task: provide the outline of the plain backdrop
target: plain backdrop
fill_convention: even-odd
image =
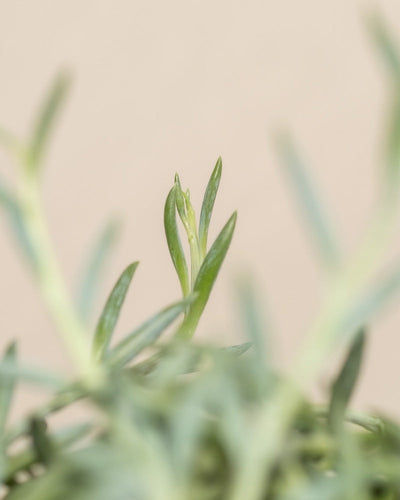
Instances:
[[[244,341],[237,314],[234,283],[244,272],[254,277],[264,312],[274,336],[273,357],[277,365],[290,366],[320,306],[324,290],[324,274],[274,150],[273,134],[282,127],[290,129],[299,143],[329,209],[345,252],[351,252],[359,241],[371,213],[378,180],[387,91],[385,75],[366,28],[365,16],[376,9],[382,12],[400,41],[400,3],[395,0],[278,0],[0,0],[0,124],[27,138],[35,111],[57,72],[66,68],[73,74],[73,87],[48,152],[43,182],[43,197],[55,245],[72,294],[91,245],[106,221],[118,214],[123,222],[123,233],[99,292],[94,319],[120,271],[132,260],[141,260],[116,333],[120,336],[166,304],[179,298],[179,286],[167,249],[163,228],[163,204],[177,171],[185,188],[189,186],[195,206],[200,207],[203,191],[218,155],[223,158],[223,174],[210,233],[214,237],[235,208],[239,215],[233,243],[198,331],[199,336],[224,344]],[[22,359],[63,372],[71,368],[26,268],[2,218],[0,228],[0,318],[2,347],[13,337],[19,340]],[[400,415],[400,396],[397,383],[400,377],[400,312],[397,301],[373,321],[362,381],[356,396],[355,406]],[[4,152],[0,152],[0,174],[12,183],[14,166]],[[321,397],[329,384],[329,374],[322,374],[315,391]],[[17,401],[21,409],[33,404],[34,396],[26,394]],[[396,241],[391,254],[395,259],[400,246]]]

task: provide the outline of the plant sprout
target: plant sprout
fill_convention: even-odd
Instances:
[[[330,219],[293,140],[285,133],[279,137],[277,148],[326,274],[329,288],[299,355],[288,374],[281,374],[268,352],[270,330],[265,325],[255,289],[247,280],[238,287],[241,316],[245,327],[244,344],[224,347],[196,342],[193,338],[232,240],[236,222],[235,211],[210,246],[208,239],[209,228],[222,173],[222,159],[218,159],[207,184],[198,220],[188,190],[183,191],[178,174],[166,199],[164,213],[165,236],[183,294],[116,342],[112,337],[139,262],[134,261],[125,266],[109,295],[93,330],[88,325],[103,269],[116,240],[118,223],[111,221],[101,233],[83,270],[76,298],[69,296],[43,213],[40,191],[46,149],[69,87],[69,77],[58,75],[39,113],[30,138],[22,142],[7,130],[0,129],[0,141],[17,163],[17,185],[14,191],[0,178],[0,204],[33,275],[39,292],[53,319],[55,329],[75,366],[71,379],[20,361],[16,342],[7,342],[0,364],[0,473],[2,498],[9,500],[268,500],[394,500],[400,498],[400,425],[383,415],[358,412],[348,408],[361,368],[372,317],[400,291],[400,268],[396,266],[383,276],[378,271],[396,232],[400,179],[400,57],[396,45],[381,19],[375,16],[370,23],[371,31],[389,73],[391,101],[384,165],[378,203],[361,243],[350,259],[344,259]],[[326,405],[314,405],[304,391],[319,375],[327,360],[338,347],[346,349],[344,359],[329,388]],[[46,403],[14,422],[9,419],[16,388],[24,382],[37,385],[50,392]],[[54,428],[49,418],[80,400],[86,401],[93,410],[86,420],[77,417],[68,427]],[[185,252],[180,237],[180,224],[186,234],[189,252]]]

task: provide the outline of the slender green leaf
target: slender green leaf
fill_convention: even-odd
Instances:
[[[183,322],[176,335],[181,338],[191,338],[193,335],[207,302],[215,281],[223,262],[228,249],[231,242],[236,222],[237,215],[235,211],[219,234],[202,263],[192,290],[198,294],[198,295],[191,306]]]
[[[174,184],[175,198],[176,207],[180,218],[187,231],[188,229],[187,211],[186,208],[185,198],[180,182],[179,175],[175,173],[175,180]]]
[[[192,294],[181,301],[175,303],[156,314],[128,335],[111,350],[108,358],[112,366],[121,366],[126,364],[139,354],[144,349],[154,344],[155,342],[169,325],[181,314],[185,311],[190,304],[195,300],[196,296]]]
[[[33,130],[32,138],[30,144],[30,160],[29,165],[33,172],[37,173],[41,163],[48,144],[50,135],[53,129],[63,103],[70,85],[70,76],[64,73],[57,74],[57,76],[48,94],[40,111]]]
[[[386,65],[391,77],[393,77],[399,81],[400,81],[400,55],[397,47],[398,45],[393,39],[392,35],[389,31],[387,26],[381,15],[377,14],[374,14],[367,19],[367,23],[375,45],[379,51],[382,59]]]
[[[252,343],[250,342],[246,342],[241,344],[229,346],[221,348],[221,351],[233,354],[240,356],[245,353],[252,347]]]
[[[209,225],[221,177],[222,169],[222,160],[220,156],[217,161],[207,186],[203,200],[200,217],[199,228],[199,239],[202,255],[205,256],[207,251],[207,242]]]
[[[16,379],[33,384],[35,384],[55,390],[62,389],[65,385],[65,380],[51,372],[38,367],[23,365],[11,359],[3,359],[0,363],[0,377],[7,377]]]
[[[254,347],[254,353],[261,365],[271,365],[270,340],[268,337],[269,332],[265,321],[261,312],[261,307],[257,300],[253,284],[247,279],[247,278],[240,280],[238,288],[239,300],[239,305],[241,316],[245,331],[251,343]]]
[[[337,431],[341,428],[345,417],[345,413],[359,375],[364,350],[365,340],[365,332],[362,328],[357,334],[347,356],[338,376],[332,385],[328,419],[328,423],[332,430]]]
[[[127,267],[122,273],[110,294],[107,300],[97,325],[96,328],[93,341],[93,353],[97,359],[103,358],[107,350],[118,319],[123,304],[132,279],[138,265],[138,262],[134,262]]]
[[[400,175],[400,83],[392,98],[392,102],[389,113],[386,137],[385,153],[386,173],[386,189],[390,192],[392,191],[397,193],[399,187]]]
[[[19,202],[0,178],[0,205],[2,205],[4,209],[10,225],[15,237],[25,256],[35,270],[36,265],[36,260],[35,253],[26,229],[24,218]]]
[[[176,190],[174,186],[169,193],[165,204],[164,215],[164,225],[169,251],[181,285],[182,291],[184,297],[188,295],[190,290],[188,270],[184,253],[182,247],[177,226],[176,217]]]
[[[102,275],[106,262],[109,258],[118,236],[120,227],[119,221],[114,219],[107,224],[101,233],[92,251],[89,259],[79,288],[78,297],[78,307],[82,320],[87,321],[92,310],[97,290],[98,290]]]
[[[383,19],[380,15],[374,15],[369,18],[369,26],[372,37],[383,61],[388,69],[391,86],[391,100],[389,109],[386,138],[385,151],[387,171],[386,184],[387,189],[397,192],[399,187],[400,167],[400,56],[398,46]]]
[[[377,282],[354,303],[349,305],[348,313],[344,316],[337,329],[338,335],[345,336],[360,329],[365,325],[397,295],[400,291],[400,267],[396,267]]]
[[[278,151],[291,181],[304,215],[306,222],[310,228],[322,259],[323,263],[329,267],[336,264],[339,257],[339,253],[336,241],[331,229],[331,226],[321,202],[318,197],[316,191],[303,163],[291,139],[287,136],[282,136],[278,142]]]
[[[4,431],[12,400],[16,384],[16,375],[11,373],[12,374],[4,374],[0,375],[0,436],[2,436]],[[11,364],[15,363],[16,357],[16,343],[12,342],[7,348],[4,355],[3,360],[7,363]]]

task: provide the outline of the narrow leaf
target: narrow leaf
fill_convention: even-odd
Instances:
[[[184,297],[188,295],[190,290],[189,283],[189,276],[185,256],[182,247],[177,226],[176,217],[176,190],[174,186],[169,193],[165,204],[164,215],[164,225],[169,251],[181,285],[182,291]]]
[[[349,310],[338,326],[338,335],[345,336],[350,332],[354,332],[360,329],[366,324],[385,306],[400,292],[400,267],[397,267],[385,275],[380,281],[375,284],[356,301],[349,306]]]
[[[175,174],[175,182],[174,186],[175,196],[176,207],[180,218],[186,229],[188,228],[187,221],[187,215],[185,199],[183,191],[181,187],[180,180],[178,174]]]
[[[360,330],[355,338],[338,376],[332,386],[331,395],[328,418],[328,424],[333,431],[338,431],[342,426],[345,416],[345,412],[352,394],[359,374],[364,350],[365,340],[365,330]]]
[[[310,228],[322,259],[323,263],[329,267],[337,263],[339,254],[336,242],[331,230],[331,226],[321,202],[318,197],[311,180],[301,159],[293,143],[289,137],[285,136],[278,141],[278,150],[283,164],[290,179],[303,212],[304,217],[306,222]]]
[[[46,148],[48,144],[50,135],[53,129],[60,110],[66,96],[70,83],[70,79],[67,74],[61,73],[56,78],[48,95],[45,100],[34,127],[32,137],[30,144],[30,168],[35,172],[38,170],[44,155]]]
[[[78,308],[81,317],[84,321],[88,320],[94,304],[96,293],[99,287],[103,271],[106,263],[110,256],[111,252],[115,245],[119,233],[120,223],[116,220],[111,220],[105,227],[101,233],[92,251],[84,272],[78,294]]]
[[[386,182],[387,180],[386,189],[397,192],[399,182],[400,170],[400,55],[397,46],[398,46],[381,16],[375,15],[370,17],[368,23],[373,40],[378,50],[383,61],[388,69],[391,86],[391,97],[389,109],[386,138],[385,151],[387,171]]]
[[[190,308],[183,322],[176,335],[181,338],[191,338],[193,335],[207,302],[215,281],[223,262],[228,249],[231,242],[236,222],[237,215],[235,211],[219,234],[206,256],[199,270],[194,286],[193,291],[198,294]]]
[[[0,374],[0,436],[2,436],[4,431],[12,400],[16,384],[16,375],[11,373],[12,374]],[[16,343],[14,342],[8,346],[4,355],[3,360],[7,363],[14,364],[16,359]]]
[[[253,347],[252,354],[255,361],[254,366],[260,370],[258,378],[265,380],[265,374],[271,370],[272,362],[270,337],[266,322],[261,312],[261,307],[257,300],[254,286],[248,278],[242,278],[239,283],[238,288],[239,308],[243,325]]]
[[[367,19],[367,23],[373,40],[380,53],[382,59],[389,71],[390,75],[400,81],[400,56],[397,47],[398,44],[394,42],[392,35],[389,31],[383,19],[380,15],[374,14]]]
[[[222,159],[219,157],[213,171],[207,186],[203,200],[200,217],[199,228],[199,239],[202,255],[205,256],[207,251],[207,242],[209,225],[220,181],[222,169]]]
[[[57,375],[41,368],[30,366],[22,365],[14,360],[8,359],[4,359],[0,361],[0,379],[3,377],[7,377],[42,386],[54,390],[59,390],[65,386],[65,381]]]
[[[118,319],[124,301],[134,274],[138,265],[138,262],[134,262],[127,267],[122,273],[110,294],[104,307],[96,328],[93,343],[93,353],[96,358],[99,359],[103,358],[107,350]]]
[[[118,344],[111,351],[108,358],[112,366],[122,366],[128,363],[144,349],[154,344],[155,342],[169,325],[181,314],[185,311],[190,304],[195,300],[196,295],[190,295],[183,300],[173,304],[155,315],[145,322],[126,337]]]
[[[24,218],[20,205],[18,201],[0,178],[0,205],[2,205],[4,209],[10,225],[17,241],[31,266],[34,268],[36,267],[36,259],[34,250],[25,227]]]
[[[252,347],[252,343],[251,342],[248,342],[240,344],[221,348],[221,351],[239,356],[240,356],[245,353]]]

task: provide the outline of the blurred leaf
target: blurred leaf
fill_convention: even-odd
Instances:
[[[324,264],[330,267],[338,262],[339,255],[336,240],[331,230],[331,226],[315,190],[313,184],[297,151],[294,144],[289,136],[282,136],[278,142],[278,152],[289,176],[301,207],[306,221],[310,228],[315,241]]]
[[[357,300],[354,304],[350,304],[348,314],[344,316],[343,320],[338,326],[338,335],[344,336],[356,331],[363,327],[364,325],[369,323],[370,319],[382,309],[400,291],[400,266],[387,273],[381,280],[375,284]]]
[[[108,358],[111,365],[121,366],[126,364],[139,354],[144,349],[152,345],[164,331],[179,315],[183,313],[196,297],[195,295],[190,295],[181,301],[173,304],[155,315],[149,319],[127,336],[112,349]]]
[[[108,298],[96,327],[93,343],[93,354],[98,359],[102,359],[107,351],[117,321],[128,290],[134,274],[138,265],[138,262],[134,262],[125,269],[119,278]]]
[[[101,233],[92,251],[85,270],[80,286],[78,296],[78,308],[80,313],[80,317],[85,321],[87,321],[92,310],[95,297],[97,293],[106,261],[108,260],[113,249],[119,233],[120,223],[116,220],[111,220],[105,227]]]
[[[37,452],[30,446],[21,451],[8,457],[7,461],[7,465],[4,476],[4,482],[10,482],[15,475],[19,472],[29,470],[32,466],[38,462]],[[51,439],[56,449],[64,450],[74,444],[81,439],[86,436],[93,426],[87,422],[82,424],[77,424],[56,431],[51,434]]]
[[[248,342],[240,344],[221,348],[221,351],[224,352],[231,353],[236,355],[239,356],[245,353],[252,347],[252,343],[251,342]]]
[[[193,291],[198,294],[188,311],[183,322],[176,335],[180,338],[191,338],[200,319],[202,313],[205,307],[217,276],[223,262],[233,236],[237,215],[235,211],[219,234],[202,263],[197,276],[196,280],[194,284]]]
[[[207,186],[204,197],[201,209],[199,228],[199,239],[202,255],[205,256],[207,251],[207,241],[209,225],[220,181],[222,169],[222,159],[219,157],[213,171]]]
[[[54,460],[56,451],[55,445],[49,435],[47,431],[47,425],[46,421],[42,418],[32,417],[30,421],[30,433],[32,440],[33,449],[37,458],[39,462],[48,465]]]
[[[165,204],[164,215],[164,225],[169,251],[181,285],[182,291],[184,297],[188,295],[190,290],[188,270],[184,253],[182,247],[177,226],[176,217],[176,189],[174,186],[169,193]]]
[[[56,121],[70,85],[70,78],[68,74],[60,72],[57,76],[44,102],[40,111],[33,130],[32,138],[30,144],[30,158],[29,167],[33,173],[37,173],[41,163],[49,141],[50,135],[53,130]]]
[[[395,189],[397,192],[400,173],[400,57],[397,43],[394,40],[382,16],[376,14],[369,17],[368,22],[372,37],[383,61],[388,69],[391,86],[391,99],[390,103],[386,139],[386,148],[387,180],[387,188],[391,190]]]
[[[3,359],[0,363],[0,377],[7,377],[43,386],[52,389],[62,389],[65,385],[65,380],[55,374],[41,368],[23,365],[19,363],[16,363],[14,359]]]
[[[260,365],[265,368],[271,365],[271,352],[270,341],[268,329],[264,319],[261,313],[261,306],[258,302],[256,294],[254,289],[254,285],[247,279],[242,279],[239,284],[238,288],[239,300],[239,306],[245,333],[247,334],[253,347],[253,352]]]
[[[24,149],[23,146],[17,138],[10,132],[2,127],[0,127],[0,145],[4,148],[13,156],[17,158],[22,157],[24,153]]]
[[[393,38],[380,14],[375,13],[375,14],[368,16],[367,22],[371,35],[376,46],[380,53],[382,59],[390,73],[390,76],[400,81],[400,58],[398,48],[397,49],[398,44],[394,42]]]
[[[16,384],[16,378],[15,374],[4,374],[0,374],[0,436],[3,435],[7,420],[8,415]],[[3,360],[7,363],[14,364],[16,359],[16,342],[12,342],[7,348],[4,355]]]
[[[35,253],[25,227],[24,218],[19,202],[0,179],[0,205],[2,205],[8,218],[11,228],[13,231],[17,241],[32,267],[35,269],[36,265],[36,260]]]
[[[345,412],[349,402],[359,375],[364,350],[365,340],[365,332],[362,328],[357,334],[347,356],[338,376],[332,385],[331,394],[328,417],[328,423],[331,429],[335,432],[341,429],[345,416]]]

